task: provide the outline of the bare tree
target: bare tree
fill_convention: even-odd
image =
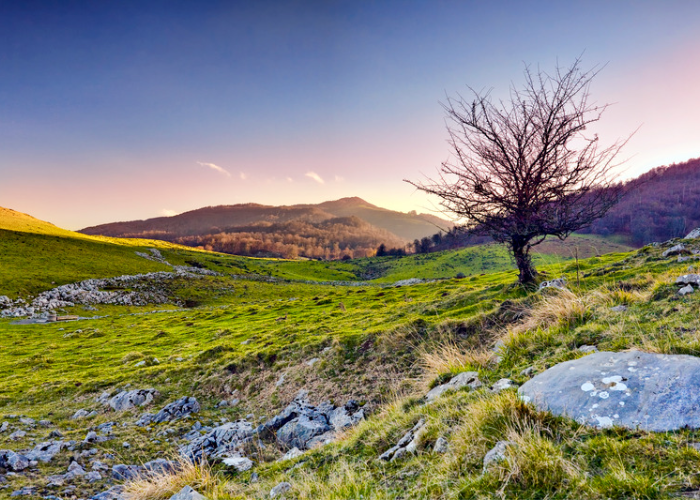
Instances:
[[[524,86],[518,90],[511,85],[509,101],[493,101],[489,92],[478,92],[470,88],[472,99],[449,98],[443,107],[447,113],[449,140],[453,158],[443,163],[437,179],[424,182],[406,181],[423,191],[438,196],[444,210],[458,216],[464,223],[464,228],[476,234],[484,234],[509,246],[519,270],[519,282],[533,282],[537,273],[532,263],[530,249],[550,235],[563,239],[601,217],[618,201],[621,189],[614,181],[613,169],[620,150],[627,140],[619,140],[607,147],[600,146],[597,135],[586,135],[587,127],[600,119],[609,104],[600,105],[590,102],[590,83],[599,70],[582,71],[578,58],[569,68],[557,68],[552,75],[526,67]]]

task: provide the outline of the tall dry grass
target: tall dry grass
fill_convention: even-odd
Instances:
[[[174,471],[170,472],[166,471],[149,473],[145,476],[125,483],[123,496],[128,500],[163,500],[169,498],[186,486],[190,486],[196,491],[214,500],[218,497],[218,482],[209,465],[204,462],[194,463],[181,457],[173,458],[175,464]]]

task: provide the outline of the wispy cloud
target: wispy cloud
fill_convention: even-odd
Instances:
[[[161,215],[169,217],[172,216],[177,215],[177,212],[173,210],[167,209],[162,209],[160,213],[161,213]]]
[[[201,166],[207,167],[212,169],[220,173],[229,177],[231,177],[231,174],[225,169],[224,168],[212,163],[202,162],[198,161],[195,163],[197,163]]]
[[[240,172],[239,176],[241,180],[246,180],[247,178],[247,174],[243,173],[245,172]]]
[[[294,180],[290,177],[286,177],[287,182],[292,183],[293,181]]]
[[[321,184],[325,184],[325,181],[316,173],[312,171],[309,171],[304,175],[312,179]]]
[[[346,179],[340,176],[336,175],[335,176],[335,182],[344,182],[345,180]]]

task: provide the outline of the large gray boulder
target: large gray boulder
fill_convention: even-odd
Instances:
[[[580,423],[602,428],[614,426],[660,432],[673,431],[685,428],[700,429],[700,358],[686,355],[665,355],[633,351],[629,352],[599,352],[574,360],[558,364],[533,378],[520,387],[519,394],[523,400],[533,403],[537,408],[572,418]]]
[[[151,403],[160,394],[154,389],[136,389],[138,390],[123,391],[111,398],[108,402],[109,406],[116,411],[121,411],[138,406],[143,406]]]

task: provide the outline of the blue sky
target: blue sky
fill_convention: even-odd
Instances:
[[[403,1],[367,2],[355,1],[157,2],[22,2],[0,1],[0,204],[73,229],[99,223],[172,214],[208,205],[254,202],[269,204],[313,203],[345,196],[359,196],[381,206],[402,210],[428,211],[433,203],[401,180],[433,175],[448,154],[443,111],[439,103],[470,86],[503,95],[511,82],[519,84],[525,63],[551,70],[557,62],[565,66],[582,54],[585,67],[607,64],[590,89],[595,100],[615,103],[601,121],[600,137],[612,141],[642,126],[627,146],[627,177],[661,165],[700,156],[700,102],[695,83],[700,75],[700,4],[692,1],[660,2],[628,1],[545,2],[535,1]]]

